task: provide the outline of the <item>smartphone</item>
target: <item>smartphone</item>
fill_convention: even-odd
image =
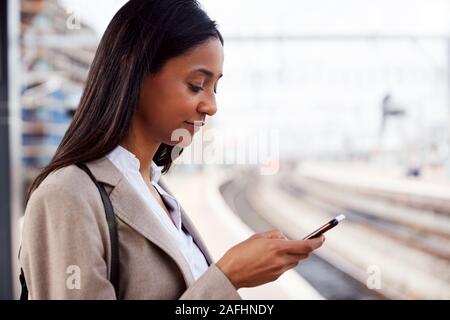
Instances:
[[[304,238],[303,239],[303,240],[316,238],[321,236],[324,233],[339,224],[339,222],[345,219],[345,215],[341,214],[342,215],[339,215],[327,223],[311,233]]]

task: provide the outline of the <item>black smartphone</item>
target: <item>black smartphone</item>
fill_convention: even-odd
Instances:
[[[321,236],[324,233],[339,224],[339,222],[345,219],[345,215],[342,214],[338,216],[331,220],[327,223],[303,238],[303,240],[316,238]]]

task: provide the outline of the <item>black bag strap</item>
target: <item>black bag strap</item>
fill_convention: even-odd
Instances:
[[[115,217],[112,204],[110,200],[109,196],[105,189],[103,185],[99,183],[88,167],[82,163],[78,163],[77,166],[81,169],[87,173],[97,187],[100,193],[105,210],[105,213],[108,226],[111,246],[111,261],[110,282],[112,283],[115,290],[117,299],[119,299],[119,280],[120,276],[119,271],[120,266],[119,263],[119,245],[118,234]]]
[[[95,177],[86,165],[82,163],[75,164],[81,169],[86,172],[91,179],[99,190],[104,207],[105,211],[106,218],[108,226],[111,246],[111,262],[110,281],[114,287],[117,299],[119,299],[119,282],[120,278],[119,263],[119,247],[118,234],[113,207],[108,194],[105,189],[103,185],[99,183]],[[28,300],[28,291],[22,267],[21,272],[19,278],[21,285],[22,289],[21,293],[20,300]]]
[[[21,291],[20,300],[28,300],[28,290],[25,279],[22,267],[20,270],[20,274],[19,278],[21,286]]]

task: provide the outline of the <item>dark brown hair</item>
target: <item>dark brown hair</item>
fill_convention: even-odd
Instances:
[[[27,201],[32,193],[51,172],[72,164],[91,161],[105,156],[121,142],[128,132],[139,96],[142,82],[146,75],[159,72],[168,60],[184,53],[213,37],[218,38],[223,45],[223,40],[215,22],[210,19],[195,0],[130,0],[115,15],[108,26],[101,40],[89,72],[85,88],[78,107],[71,123],[49,164],[45,166],[29,187]],[[171,156],[173,145],[161,144],[153,159],[158,166],[163,166],[163,173],[168,172],[173,160]]]

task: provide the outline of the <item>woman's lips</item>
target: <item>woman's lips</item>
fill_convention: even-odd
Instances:
[[[190,132],[194,133],[198,131],[205,123],[203,122],[196,122],[194,123],[186,121],[184,122],[188,128]]]
[[[198,127],[203,127],[201,126],[205,125],[205,123],[201,121],[197,121],[193,122],[185,121],[185,123],[186,123],[193,126]]]

